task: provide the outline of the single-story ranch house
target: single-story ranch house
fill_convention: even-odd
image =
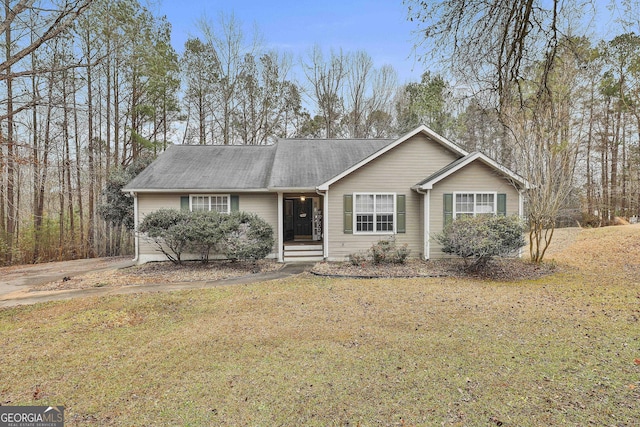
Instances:
[[[237,210],[255,213],[272,225],[276,242],[271,256],[282,262],[301,260],[345,260],[349,254],[365,250],[378,241],[394,237],[397,244],[408,244],[412,257],[435,258],[444,256],[433,237],[449,221],[460,216],[482,214],[523,215],[523,192],[527,187],[526,180],[481,153],[469,153],[424,125],[397,139],[328,140],[322,139],[283,139],[270,146],[171,146],[122,190],[133,195],[136,227],[149,212],[163,208],[199,210],[214,210],[225,213]],[[136,259],[141,262],[166,259],[147,239],[139,235],[136,239]]]

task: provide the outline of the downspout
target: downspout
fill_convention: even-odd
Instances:
[[[519,198],[519,206],[518,208],[519,212],[518,214],[521,219],[523,218],[524,214],[524,198],[523,194],[524,192],[523,190],[519,190],[518,192]]]
[[[324,260],[327,260],[329,255],[328,252],[328,241],[329,243],[328,234],[328,190],[325,190],[324,193],[320,190],[316,189],[317,194],[323,197],[322,227],[323,256]]]
[[[134,202],[134,251],[135,258],[131,261],[137,263],[139,259],[139,236],[138,229],[139,221],[138,200],[137,193],[132,191],[130,194],[133,198]]]
[[[278,217],[278,233],[277,244],[278,246],[277,259],[280,263],[284,262],[284,237],[283,232],[284,234],[283,227],[284,220],[283,209],[283,193],[278,191],[277,195]]]
[[[426,190],[426,192],[418,188],[415,189],[418,193],[423,195],[423,259],[426,260],[430,259],[430,243],[429,239],[430,231],[430,217],[429,213],[430,203],[430,190]]]

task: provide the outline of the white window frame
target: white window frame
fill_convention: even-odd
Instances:
[[[480,214],[486,214],[497,215],[497,192],[475,191],[462,191],[458,192],[453,192],[453,219],[458,219],[458,214],[466,214],[471,213],[474,217]],[[473,195],[473,212],[458,212],[457,207],[457,195]],[[477,195],[493,195],[493,213],[482,212],[478,212]]]
[[[208,210],[206,211],[211,211],[212,205],[212,201],[211,203],[213,197],[222,197],[226,198],[226,204],[227,208],[226,212],[220,212],[218,213],[229,214],[231,211],[231,201],[230,194],[193,194],[189,196],[189,210],[193,212],[193,202],[194,198],[199,197],[204,197],[208,198]]]
[[[385,192],[360,192],[358,193],[353,193],[353,222],[352,226],[353,234],[368,235],[391,235],[396,234],[397,220],[397,193]],[[357,220],[359,213],[357,209],[357,202],[358,196],[373,196],[373,231],[358,231],[357,226]],[[379,214],[392,214],[393,216],[392,230],[377,231],[377,217],[379,213],[376,210],[376,196],[393,196],[393,205],[392,212],[383,212]],[[368,214],[369,212],[363,213]]]

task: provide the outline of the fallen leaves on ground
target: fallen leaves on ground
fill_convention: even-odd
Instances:
[[[270,260],[263,260],[256,262],[211,261],[207,265],[200,262],[186,262],[181,265],[177,265],[170,262],[153,262],[117,270],[103,271],[70,277],[60,280],[51,282],[32,288],[31,291],[41,291],[83,289],[108,286],[126,286],[165,283],[173,283],[202,281],[206,282],[215,281],[280,269],[282,265]]]

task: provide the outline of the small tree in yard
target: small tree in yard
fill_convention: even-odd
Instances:
[[[98,212],[105,221],[109,222],[112,226],[116,227],[121,225],[132,231],[134,227],[134,205],[133,198],[121,191],[123,187],[140,173],[151,163],[152,159],[148,157],[140,157],[125,168],[119,167],[112,170],[107,179],[105,187],[102,192],[105,202],[97,207]]]
[[[116,254],[120,252],[121,248],[122,229],[133,230],[134,226],[134,202],[132,197],[121,191],[124,185],[130,181],[149,165],[152,159],[147,157],[140,157],[125,168],[119,167],[112,170],[109,175],[102,193],[105,202],[97,206],[97,210],[100,216],[111,225],[115,239],[111,252]]]
[[[464,259],[468,269],[477,270],[485,266],[493,256],[509,256],[526,244],[523,236],[524,224],[518,216],[477,216],[475,217],[464,217],[456,220],[446,226],[441,234],[436,236],[436,240],[442,245],[442,252],[458,255]],[[473,259],[472,263],[468,265],[468,259]]]
[[[274,243],[272,227],[266,222],[256,215],[243,212],[235,212],[227,216],[224,216],[221,222],[222,238],[218,246],[221,251],[225,254],[227,258],[234,260],[256,260],[264,258],[271,252]]]

